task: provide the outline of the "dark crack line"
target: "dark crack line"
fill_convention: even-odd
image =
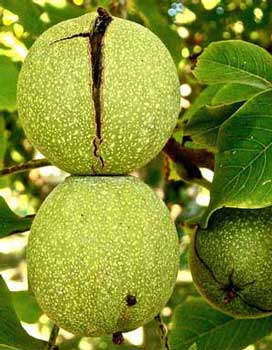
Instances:
[[[102,169],[104,166],[104,161],[102,157],[99,153],[99,148],[103,141],[102,136],[102,112],[101,89],[103,73],[103,52],[104,38],[107,28],[113,19],[104,9],[100,8],[98,10],[98,17],[96,18],[92,33],[90,33],[89,40],[90,50],[91,54],[92,78],[93,83],[92,88],[92,94],[95,110],[96,134],[95,138],[93,139],[94,155],[99,159]]]
[[[195,253],[200,262],[201,262],[211,275],[215,282],[219,284],[221,290],[227,292],[231,290],[234,294],[232,298],[229,302],[236,297],[240,298],[244,304],[257,310],[262,312],[271,313],[272,309],[266,309],[253,304],[252,304],[246,300],[244,298],[239,292],[240,292],[246,287],[255,283],[255,281],[248,282],[239,287],[234,285],[233,280],[234,269],[233,268],[229,276],[228,286],[220,282],[216,277],[212,270],[200,255],[197,249],[197,231],[194,238],[194,247]]]
[[[256,309],[262,312],[264,312],[271,313],[272,311],[272,310],[268,309],[265,309],[258,306],[250,303],[246,300],[237,292],[236,295],[248,306]]]
[[[88,38],[90,37],[90,33],[88,32],[81,32],[83,33],[79,33],[71,35],[72,36],[62,38],[54,41],[49,44],[51,45],[64,41],[76,38]]]
[[[216,277],[213,271],[212,270],[200,255],[197,249],[197,231],[194,238],[194,247],[195,253],[200,262],[201,262],[211,275],[215,282],[221,285],[223,284],[216,278]]]
[[[104,166],[104,161],[99,151],[99,149],[103,141],[102,134],[102,109],[101,92],[103,72],[103,54],[104,38],[107,28],[113,19],[108,13],[107,11],[102,8],[97,8],[98,16],[95,21],[93,28],[91,28],[90,32],[85,32],[79,33],[53,41],[50,45],[52,45],[63,41],[70,40],[76,38],[87,38],[89,42],[90,61],[92,69],[91,68],[92,91],[92,99],[94,104],[95,120],[96,130],[95,132],[96,134],[93,140],[93,153],[95,157],[99,159],[100,164],[102,169]],[[96,171],[94,167],[92,167],[92,172],[96,175]]]

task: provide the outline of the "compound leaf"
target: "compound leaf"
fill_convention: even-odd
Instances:
[[[28,335],[22,327],[20,322],[14,309],[12,303],[10,293],[2,277],[0,275],[0,325],[1,323],[0,332],[0,349],[19,350],[43,350],[46,343],[40,340],[34,338]]]
[[[217,92],[210,103],[213,105],[231,104],[248,100],[250,98],[256,94],[262,91],[262,89],[252,86],[233,83],[229,84],[227,84],[221,87]]]
[[[268,90],[256,95],[247,102],[225,122],[222,125],[219,131],[217,147],[218,151],[215,157],[215,174],[211,190],[211,201],[203,221],[204,227],[210,215],[214,210],[223,206],[245,208],[259,208],[268,206],[272,204],[272,112],[271,108],[272,90]]]
[[[212,150],[216,150],[217,139],[220,126],[242,105],[239,103],[229,105],[212,107],[214,106],[205,106],[199,109],[191,118],[185,128],[184,135],[190,135],[195,144],[206,145],[204,146]]]
[[[209,306],[203,299],[192,297],[189,298],[175,310],[174,324],[169,339],[172,350],[188,350],[195,343],[198,350],[210,350],[214,349],[227,350],[240,350],[262,338],[272,331],[272,317],[268,317],[260,319],[235,319],[220,312]]]
[[[19,232],[23,232],[29,230],[31,226],[31,224],[33,220],[33,216],[21,217],[15,214],[9,207],[5,201],[3,197],[0,196],[0,238],[2,238],[12,233]]]
[[[195,69],[193,72],[198,80],[205,84],[220,84],[237,83],[252,86],[261,89],[266,89],[271,87],[272,77],[272,57],[266,50],[254,44],[239,40],[230,40],[211,43],[204,51],[199,58]]]
[[[1,85],[0,94],[0,110],[6,110],[12,112],[16,110],[16,89],[17,83],[18,71],[14,63],[8,58],[4,56],[0,56],[0,87]]]
[[[182,120],[186,122],[190,120],[195,113],[201,108],[208,105],[211,105],[214,97],[217,93],[222,87],[224,85],[218,84],[214,85],[212,85],[205,88],[198,96],[194,101],[192,105],[186,111],[183,116]]]
[[[39,319],[42,313],[41,309],[40,308],[37,303],[36,298],[28,291],[22,290],[24,291],[15,291],[11,293],[12,301],[15,308],[17,314],[22,322],[28,323],[30,324],[38,322]]]

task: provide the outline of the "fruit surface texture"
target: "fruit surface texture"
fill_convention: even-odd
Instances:
[[[190,251],[190,266],[194,281],[202,295],[214,306],[224,312],[238,318],[251,318],[267,316],[272,313],[272,282],[271,278],[272,272],[272,207],[254,210],[226,208],[216,211],[210,219],[208,229],[197,229],[192,239]]]
[[[131,21],[105,16],[100,18],[97,13],[92,13],[57,24],[42,34],[33,45],[24,63],[19,77],[17,97],[19,116],[27,136],[33,145],[56,166],[72,174],[125,174],[144,165],[160,152],[175,127],[180,107],[179,82],[175,66],[169,53],[159,38],[146,28]],[[103,22],[103,17],[106,22],[104,31],[97,40],[99,23]]]
[[[179,262],[179,249],[177,232],[169,216],[169,212],[164,204],[147,185],[132,177],[80,177],[75,176],[67,179],[50,194],[41,207],[32,225],[27,251],[27,260],[30,285],[43,311],[59,326],[75,334],[87,336],[95,336],[132,330],[150,321],[159,313],[171,295],[176,279]]]

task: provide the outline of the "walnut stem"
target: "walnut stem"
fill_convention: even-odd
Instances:
[[[51,331],[48,343],[47,344],[45,350],[57,350],[58,348],[59,347],[54,344],[56,344],[56,340],[59,332],[59,327],[56,325],[54,325]]]
[[[155,321],[157,322],[159,328],[160,336],[161,339],[163,343],[164,347],[165,350],[170,350],[170,348],[168,342],[167,331],[165,326],[162,321],[160,314],[159,314],[155,317]]]

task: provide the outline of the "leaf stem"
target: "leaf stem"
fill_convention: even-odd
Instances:
[[[159,314],[155,317],[155,321],[157,322],[159,328],[160,336],[161,340],[162,340],[164,347],[165,350],[170,350],[169,343],[168,345],[168,340],[167,331],[165,326],[162,321],[160,314]]]
[[[56,340],[59,332],[59,328],[58,326],[54,324],[54,325],[51,331],[48,343],[47,344],[45,350],[57,350],[58,348],[59,347],[54,344],[56,344]]]
[[[21,164],[15,165],[1,169],[0,170],[0,176],[2,176],[17,173],[31,170],[31,169],[48,166],[53,165],[46,159],[39,159],[37,160],[31,160],[25,163]]]

